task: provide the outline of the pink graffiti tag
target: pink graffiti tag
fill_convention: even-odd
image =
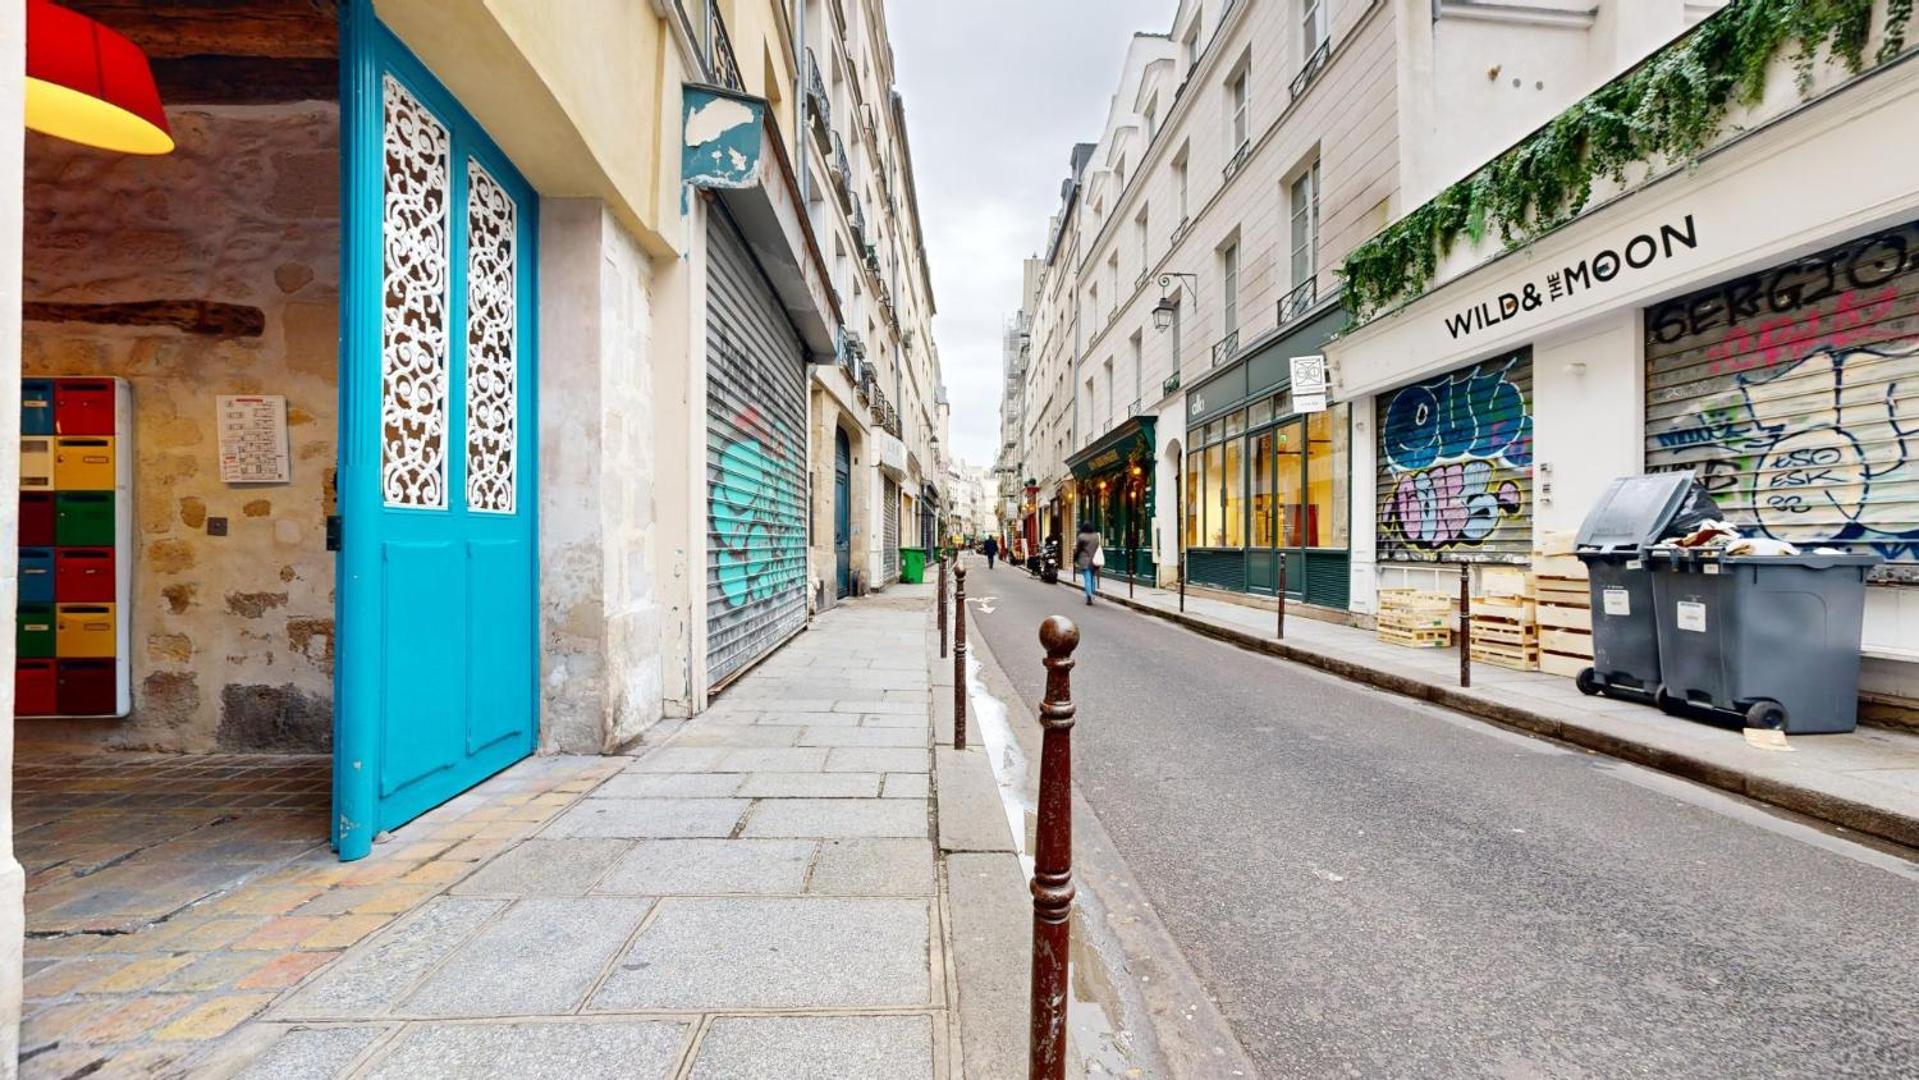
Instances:
[[[1875,332],[1875,325],[1889,318],[1899,297],[1899,287],[1891,285],[1863,297],[1856,289],[1841,294],[1830,311],[1815,309],[1768,318],[1751,328],[1736,325],[1727,330],[1721,340],[1706,349],[1709,375],[1768,368],[1823,348],[1841,350],[1894,336],[1886,331]]]
[[[1432,550],[1463,543],[1477,545],[1493,533],[1503,519],[1518,513],[1522,506],[1522,493],[1517,481],[1508,478],[1494,483],[1491,463],[1477,460],[1436,466],[1402,475],[1391,497],[1389,516],[1408,543],[1417,548]]]

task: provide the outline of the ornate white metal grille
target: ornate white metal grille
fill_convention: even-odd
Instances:
[[[469,510],[510,514],[515,513],[517,478],[517,206],[503,187],[475,160],[468,159],[468,218],[466,406],[466,497]]]
[[[448,129],[391,75],[384,78],[383,154],[384,158],[382,368],[382,489],[386,506],[443,509],[447,506],[446,459],[448,391],[448,357],[450,138]]]

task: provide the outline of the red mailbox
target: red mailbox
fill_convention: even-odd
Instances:
[[[15,702],[15,716],[51,716],[57,713],[56,684],[56,662],[48,659],[24,659],[16,661]]]
[[[55,600],[64,603],[112,603],[116,601],[115,552],[113,548],[91,548],[68,547],[55,549]]]
[[[113,379],[63,378],[58,381],[55,389],[54,406],[56,433],[64,436],[87,435],[110,436],[115,434],[115,409],[116,389]]]
[[[19,518],[18,541],[21,547],[44,547],[53,545],[55,532],[55,495],[50,491],[22,492],[19,497]]]
[[[69,716],[112,716],[118,712],[116,662],[111,659],[76,659],[57,661],[56,712]]]

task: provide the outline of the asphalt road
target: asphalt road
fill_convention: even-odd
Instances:
[[[1213,641],[1111,605],[1083,606],[1078,595],[1003,566],[989,573],[975,560],[967,584],[976,627],[1021,697],[1036,703],[1044,679],[1035,628],[1047,614],[1069,614],[1083,631],[1073,682],[1078,718],[1073,743],[1075,780],[1264,1076],[1811,1077],[1919,1075],[1919,867],[1905,857],[1853,844],[1736,798],[1598,756],[1525,737]]]

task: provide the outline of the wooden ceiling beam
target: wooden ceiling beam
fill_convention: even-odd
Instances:
[[[133,39],[154,61],[207,56],[227,56],[293,59],[336,59],[338,52],[338,0],[60,0],[66,5]]]
[[[338,61],[331,59],[298,58],[294,59],[239,56],[194,56],[154,60],[152,66],[162,101],[171,106],[218,105],[258,105],[305,101],[335,101],[339,96]]]

